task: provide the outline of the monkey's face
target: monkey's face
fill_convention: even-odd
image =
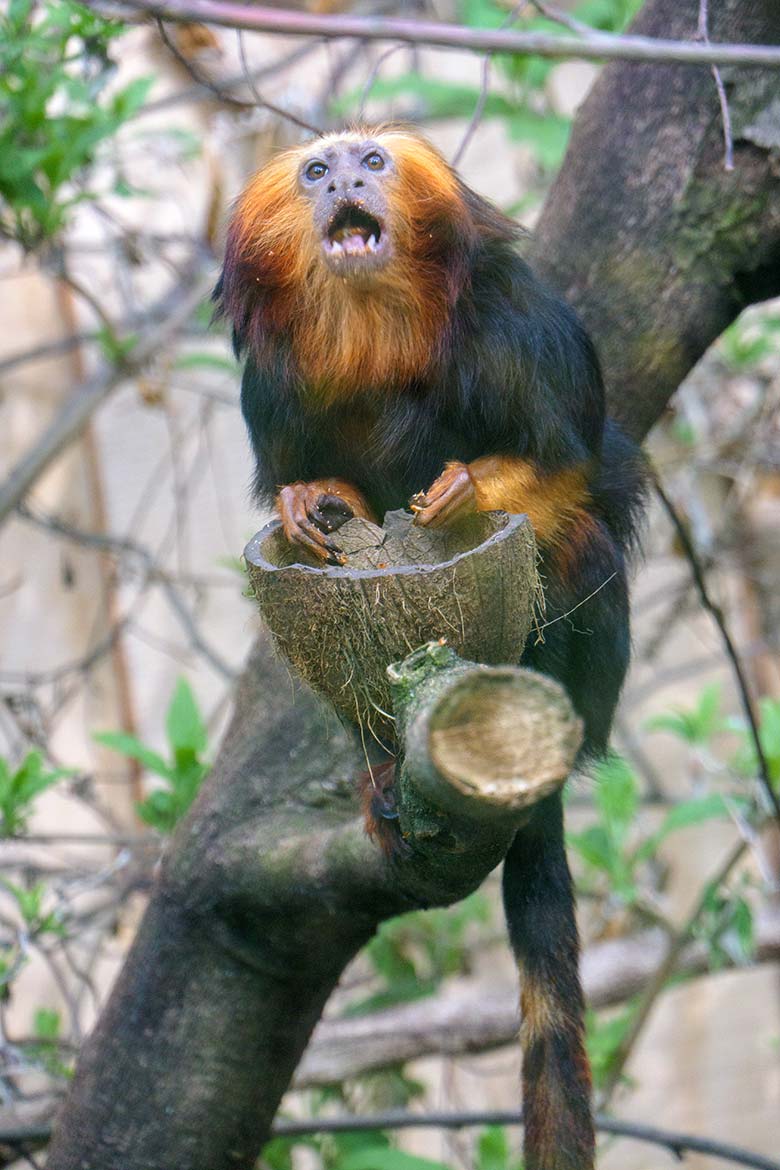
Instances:
[[[303,156],[298,175],[299,192],[310,204],[314,227],[319,239],[325,264],[331,271],[343,277],[357,280],[373,276],[387,266],[394,255],[390,193],[395,175],[394,159],[387,147],[374,138],[346,137],[327,139]]]

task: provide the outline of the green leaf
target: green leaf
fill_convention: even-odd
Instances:
[[[442,1163],[409,1154],[397,1149],[385,1147],[367,1147],[347,1156],[339,1162],[338,1170],[451,1170]]]
[[[520,1170],[512,1160],[509,1143],[505,1129],[500,1126],[490,1126],[481,1132],[477,1139],[476,1146],[476,1157],[473,1170]]]
[[[12,772],[7,762],[0,756],[0,836],[8,837],[21,834],[26,828],[28,819],[32,812],[37,797],[61,778],[72,774],[71,770],[65,769],[46,770],[44,766],[42,754],[37,749],[28,753],[18,768]]]
[[[197,369],[202,368],[211,369],[235,375],[239,372],[240,368],[236,361],[226,356],[207,352],[192,352],[178,356],[174,363],[174,369]]]
[[[170,779],[173,771],[163,758],[132,735],[124,732],[100,732],[93,735],[95,741],[129,758],[137,760],[150,771],[163,778]]]
[[[571,129],[571,119],[550,113],[541,114],[528,108],[519,108],[507,117],[506,123],[510,137],[515,141],[522,141],[532,148],[541,166],[547,170],[555,170],[560,166],[567,148]]]
[[[708,796],[679,802],[668,812],[659,828],[638,847],[635,856],[638,861],[649,860],[656,852],[658,847],[669,835],[678,830],[700,824],[713,819],[729,818],[729,806],[721,794],[713,794]]]
[[[618,846],[622,845],[635,818],[638,806],[639,794],[639,785],[636,777],[628,762],[621,756],[612,754],[599,763],[594,774],[596,804],[613,840]]]
[[[166,724],[168,739],[175,754],[182,753],[198,754],[205,749],[207,742],[207,730],[203,722],[191,688],[184,678],[179,678],[167,713]]]
[[[610,1071],[633,1022],[636,1010],[636,1001],[632,1001],[626,1008],[617,1014],[604,1017],[591,1010],[586,1011],[586,1046],[591,1065],[594,1083],[598,1089]]]
[[[59,1012],[53,1009],[40,1008],[36,1010],[34,1017],[34,1033],[36,1037],[42,1040],[55,1040],[59,1037],[61,1028],[61,1018]]]
[[[586,862],[595,868],[611,873],[615,859],[615,849],[611,839],[603,825],[593,825],[578,833],[567,833],[567,843],[579,853]]]
[[[54,934],[61,937],[66,933],[58,911],[44,912],[43,902],[48,890],[42,881],[30,886],[19,886],[6,879],[0,878],[0,884],[14,899],[21,915],[31,935],[37,937],[47,934]]]
[[[136,78],[114,96],[112,109],[116,119],[117,126],[137,112],[144,104],[154,80],[151,76]]]
[[[703,689],[695,707],[688,709],[679,708],[669,713],[660,715],[648,720],[645,726],[649,730],[663,730],[668,731],[692,745],[707,745],[712,737],[723,729],[724,724],[720,714],[721,696],[721,688],[719,683],[713,683]]]
[[[269,1142],[263,1147],[258,1166],[264,1170],[293,1170],[292,1152],[296,1140],[288,1138],[276,1138]]]

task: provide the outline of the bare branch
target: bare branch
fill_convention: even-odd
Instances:
[[[780,798],[775,790],[766,755],[764,750],[745,672],[723,612],[710,595],[704,572],[689,532],[656,475],[655,490],[671,522],[689,565],[703,607],[712,617],[719,631],[726,655],[729,659],[744,711],[757,761],[759,773],[769,807],[773,810],[777,823],[780,828]]]
[[[297,1088],[327,1085],[428,1055],[462,1056],[515,1043],[518,1026],[517,985],[482,979],[465,979],[451,983],[444,994],[432,999],[418,1000],[364,1016],[328,1017],[319,1023],[294,1079]],[[593,944],[585,950],[582,962],[583,987],[590,1008],[600,1009],[624,1002],[644,988],[668,952],[668,939],[661,929],[650,929],[631,936]],[[780,954],[780,916],[769,907],[757,916],[755,961],[774,962]],[[699,943],[685,947],[675,970],[689,976],[708,972],[707,948]]]
[[[272,103],[261,97],[256,87],[251,81],[242,56],[245,73],[245,80],[250,81],[254,100],[250,101],[238,98],[229,92],[230,87],[225,87],[215,80],[210,78],[196,66],[194,62],[182,53],[170,38],[162,20],[158,16],[156,23],[161,39],[169,51],[188,73],[195,83],[206,88],[223,103],[233,108],[241,110],[250,110],[263,107],[273,114],[292,123],[305,131],[316,134],[322,133],[319,129],[288,111]]]
[[[720,104],[724,138],[724,166],[727,171],[734,170],[733,141],[730,110],[724,84],[718,66],[714,63],[711,68]],[[709,31],[708,0],[700,0],[697,34],[697,38],[706,46],[710,46]]]
[[[157,306],[153,318],[160,322],[154,325],[114,364],[90,378],[69,397],[39,439],[18,462],[0,487],[0,525],[25,496],[35,482],[51,463],[80,433],[98,406],[124,381],[138,372],[172,340],[211,287],[214,276],[210,273],[194,279],[185,275],[177,282],[176,289]]]
[[[118,6],[123,11],[145,13],[158,19],[180,22],[196,21],[227,27],[276,34],[332,38],[354,37],[366,40],[400,41],[456,49],[538,56],[556,59],[573,59],[677,62],[684,64],[780,67],[780,46],[744,44],[710,44],[626,35],[622,36],[593,31],[579,38],[532,32],[525,33],[402,19],[307,13],[215,0],[123,0]],[[99,0],[87,0],[88,6],[106,8]]]

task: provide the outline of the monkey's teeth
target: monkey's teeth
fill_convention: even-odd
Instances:
[[[335,240],[331,244],[331,252],[336,253],[343,252],[343,247],[339,241]]]
[[[372,233],[367,240],[366,246],[368,250],[372,252],[376,250],[377,242],[375,237]]]

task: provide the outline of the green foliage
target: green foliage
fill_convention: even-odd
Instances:
[[[767,357],[780,352],[780,317],[751,314],[747,320],[740,318],[725,330],[719,339],[717,345],[718,351],[728,366],[735,371],[743,371],[748,370]]]
[[[45,769],[42,753],[33,749],[25,757],[17,769],[13,771],[6,760],[0,757],[0,837],[10,837],[20,835],[25,831],[37,797],[61,778],[73,773],[65,769]]]
[[[770,778],[775,789],[780,787],[780,700],[766,696],[760,700],[758,717],[759,731],[759,741],[768,766]],[[744,775],[756,775],[758,768],[758,761],[752,736],[744,720],[731,720],[729,726],[740,733],[742,741],[732,762],[737,771]]]
[[[475,1152],[474,1170],[523,1170],[522,1160],[512,1153],[505,1128],[498,1126],[490,1126],[481,1132],[477,1138]]]
[[[152,79],[137,79],[109,95],[106,89],[115,69],[107,51],[112,40],[124,30],[122,26],[71,0],[12,0],[0,15],[0,194],[5,205],[0,217],[0,230],[29,250],[56,235],[63,227],[73,206],[94,196],[88,173],[101,143],[112,136],[144,102]]]
[[[568,842],[585,864],[586,884],[606,885],[610,895],[628,906],[636,903],[639,893],[641,867],[654,858],[661,843],[674,832],[716,818],[729,819],[729,807],[725,798],[718,793],[679,802],[667,813],[659,828],[650,834],[643,834],[638,830],[639,783],[627,761],[618,756],[611,756],[601,763],[595,772],[595,798],[597,821],[583,831],[568,834]]]
[[[503,82],[486,94],[482,112],[483,119],[501,118],[511,141],[521,141],[531,148],[543,172],[555,172],[562,160],[568,143],[571,121],[553,110],[544,89],[549,74],[557,62],[533,56],[496,54],[493,61]],[[374,79],[369,97],[386,102],[406,98],[407,115],[427,119],[470,118],[481,99],[479,87],[426,76],[412,70],[399,77]],[[571,13],[579,20],[605,31],[616,32],[624,28],[640,6],[641,0],[585,0]],[[507,8],[496,0],[462,0],[459,13],[462,23],[475,28],[498,28],[507,26]],[[523,14],[515,24],[525,32],[542,32],[554,35],[571,35],[563,26],[540,15]],[[334,103],[332,113],[337,116],[352,113],[364,98],[363,90],[357,90]]]
[[[582,22],[602,31],[616,33],[621,33],[638,12],[644,0],[583,0],[573,11],[573,15]]]
[[[292,1152],[295,1146],[303,1146],[318,1154],[322,1170],[450,1170],[443,1164],[406,1153],[391,1146],[387,1135],[379,1131],[366,1131],[298,1138],[278,1138],[267,1144],[260,1159],[260,1166],[269,1170],[292,1170],[293,1164]]]
[[[678,708],[669,713],[657,716],[649,720],[646,725],[648,730],[664,730],[672,733],[691,745],[708,745],[713,735],[722,730],[724,725],[720,710],[721,700],[721,688],[717,682],[703,688],[695,707],[690,709]]]
[[[486,922],[490,914],[488,904],[483,894],[478,891],[451,908],[412,912],[382,924],[364,952],[380,980],[380,990],[350,1007],[350,1014],[364,1013],[432,994],[445,977],[463,970],[466,958],[465,937],[472,925]]]
[[[753,911],[745,896],[745,882],[731,888],[711,885],[707,891],[702,911],[695,924],[693,933],[695,938],[707,945],[710,969],[715,970],[731,964],[744,964],[752,959],[755,948]]]
[[[51,1076],[62,1078],[71,1076],[72,1068],[62,1060],[60,1043],[61,1035],[61,1018],[59,1012],[54,1009],[40,1008],[35,1011],[33,1027],[34,1041],[25,1045],[26,1056],[38,1064]]]
[[[0,885],[12,898],[30,936],[37,938],[46,935],[65,936],[65,928],[58,910],[47,911],[43,905],[48,891],[45,883],[40,882],[30,886],[19,886],[4,878],[0,878]]]
[[[346,1155],[333,1166],[333,1170],[450,1170],[445,1164],[413,1155],[389,1146],[364,1146]]]
[[[177,683],[166,715],[166,729],[171,758],[167,760],[133,736],[123,732],[107,732],[96,734],[95,740],[127,757],[137,760],[146,768],[164,781],[164,785],[152,791],[146,799],[136,805],[139,816],[149,825],[163,833],[169,833],[190,807],[210,766],[202,758],[207,746],[207,731],[189,684],[182,677]]]
[[[632,1025],[637,1007],[636,1001],[632,1001],[618,1012],[601,1015],[589,1009],[586,1013],[586,1045],[590,1061],[594,1085],[597,1089],[602,1086],[609,1075]]]
[[[203,352],[191,352],[179,355],[173,364],[173,368],[178,370],[187,369],[203,369],[225,373],[235,377],[240,373],[240,368],[237,362],[233,359],[223,355],[205,351]]]

